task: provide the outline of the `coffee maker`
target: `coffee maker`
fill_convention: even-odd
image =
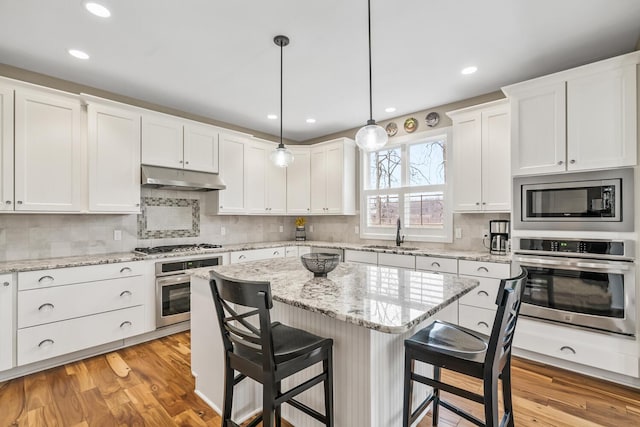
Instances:
[[[489,248],[491,254],[500,255],[506,255],[509,249],[509,244],[510,220],[489,220]]]

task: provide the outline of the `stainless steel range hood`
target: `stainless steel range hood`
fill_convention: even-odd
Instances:
[[[145,165],[141,165],[141,184],[145,187],[151,187],[161,189],[203,191],[223,190],[227,187],[218,174],[178,169],[153,166]]]

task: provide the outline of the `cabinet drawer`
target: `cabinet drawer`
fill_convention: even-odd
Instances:
[[[416,269],[419,270],[433,271],[445,273],[458,274],[458,260],[454,258],[447,258],[427,256],[416,256]]]
[[[18,328],[22,328],[104,312],[144,304],[144,286],[145,282],[142,276],[128,278],[122,278],[69,285],[22,291],[18,292]]]
[[[382,266],[401,267],[399,268],[415,269],[415,261],[416,257],[411,255],[392,254],[386,253],[378,253],[378,265]]]
[[[638,352],[634,340],[620,338],[547,324],[533,320],[521,318],[518,322],[514,339],[514,347],[549,356],[638,378],[640,376]]]
[[[288,246],[286,247],[285,248],[285,257],[296,257],[299,255],[299,251],[297,246]]]
[[[130,308],[38,326],[17,330],[17,365],[23,365],[92,347],[122,339],[145,332],[144,324],[145,312],[144,305]]]
[[[352,262],[356,263],[377,265],[378,261],[378,254],[374,252],[361,251],[351,250],[345,250],[345,262]]]
[[[479,281],[479,287],[475,288],[465,295],[459,300],[460,304],[474,306],[492,310],[496,310],[497,307],[495,302],[500,284],[500,280],[489,278],[473,278]]]
[[[501,278],[510,278],[510,264],[506,263],[498,263],[463,260],[459,260],[459,275],[467,275],[483,277]]]
[[[128,262],[126,263],[102,264],[98,265],[52,269],[23,272],[18,272],[18,290],[36,289],[40,288],[109,279],[123,277],[128,277],[140,275],[144,273],[143,262]]]
[[[283,257],[285,256],[285,247],[275,247],[271,248],[256,249],[234,252],[230,252],[230,260],[231,264],[238,263],[259,260]]]
[[[490,335],[495,317],[495,310],[493,310],[463,305],[459,305],[459,325],[486,335]]]

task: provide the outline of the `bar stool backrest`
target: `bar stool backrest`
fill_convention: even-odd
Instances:
[[[273,306],[269,281],[265,282],[230,280],[212,273],[210,284],[224,345],[226,352],[244,356],[246,358],[262,361],[263,369],[267,372],[272,372],[275,368],[275,364],[270,314],[270,310]],[[248,311],[243,308],[253,309]],[[241,310],[236,306],[242,306]],[[230,305],[235,303],[236,307]]]
[[[527,275],[527,270],[521,267],[521,273],[516,277],[502,280],[496,300],[498,306],[491,334],[489,340],[485,362],[485,369],[491,369],[500,373],[510,357],[512,343],[526,281]]]

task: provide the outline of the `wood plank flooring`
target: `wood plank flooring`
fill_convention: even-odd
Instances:
[[[0,383],[0,427],[48,427],[179,426],[220,426],[220,417],[193,393],[194,381],[190,371],[190,332],[184,332],[157,340],[16,379]],[[640,426],[640,391],[593,379],[561,370],[520,360],[514,360],[513,375],[513,392],[517,427],[551,426],[564,427],[602,426],[619,427]],[[440,427],[459,427],[471,425],[448,411],[441,410]],[[480,391],[480,383],[443,370],[443,378],[448,378],[459,385]],[[482,417],[481,405],[457,400],[455,396],[448,399]],[[431,426],[431,420],[428,416],[420,423],[420,427]]]

